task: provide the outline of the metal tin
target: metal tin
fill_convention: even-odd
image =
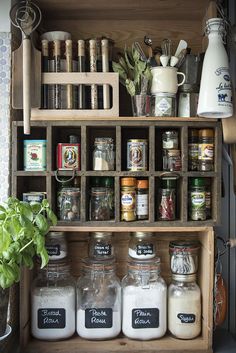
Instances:
[[[152,116],[169,117],[175,117],[176,115],[176,94],[166,93],[157,93],[151,96],[151,112]]]
[[[127,143],[127,170],[134,171],[146,171],[147,169],[147,157],[148,143],[147,139],[129,139]]]
[[[74,169],[80,170],[80,143],[58,143],[57,148],[57,167],[59,170],[63,170]]]
[[[35,202],[41,203],[46,197],[46,192],[36,192],[30,191],[32,192],[24,193],[23,194],[23,201],[26,202],[30,203]]]
[[[24,140],[24,170],[27,171],[45,171],[46,169],[46,140]]]

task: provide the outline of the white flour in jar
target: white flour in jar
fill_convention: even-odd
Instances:
[[[128,337],[132,339],[144,340],[148,340],[162,337],[165,334],[167,326],[167,289],[165,284],[161,283],[158,283],[154,285],[149,285],[142,287],[130,286],[123,288],[123,306],[122,329],[123,333]],[[157,314],[157,323],[153,325],[151,324],[149,318],[151,314],[147,311],[151,309]],[[146,327],[133,328],[136,319],[138,324],[143,323]],[[132,319],[132,315],[134,316],[138,312],[139,318]],[[149,327],[154,326],[156,327]]]
[[[196,337],[200,334],[201,330],[201,305],[200,292],[191,291],[186,293],[185,295],[181,294],[181,296],[169,296],[168,301],[168,328],[172,334],[178,338],[183,339],[191,339]]]
[[[34,288],[31,298],[31,333],[36,338],[44,340],[56,340],[68,338],[74,334],[75,330],[75,289],[70,286],[65,287],[48,287]]]
[[[130,257],[137,259],[143,259],[145,260],[154,258],[156,255],[157,254],[153,251],[152,253],[140,254],[137,253],[137,250],[135,250],[131,248],[129,248],[128,253]]]
[[[120,333],[121,329],[121,312],[119,311],[112,311],[112,327],[106,328],[87,328],[85,322],[85,310],[81,309],[80,308],[77,312],[77,332],[82,338],[98,340],[109,339],[116,337]],[[97,315],[97,320],[103,321],[102,317]]]

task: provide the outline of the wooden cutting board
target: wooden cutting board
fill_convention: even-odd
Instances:
[[[228,118],[222,119],[223,137],[224,143],[230,144],[235,143],[236,143],[236,100],[236,94],[234,91],[233,98],[233,108],[234,114],[233,116]]]

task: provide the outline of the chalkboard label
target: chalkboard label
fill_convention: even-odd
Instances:
[[[136,249],[137,255],[153,255],[153,244],[138,244]]]
[[[56,245],[46,245],[47,252],[49,256],[59,256],[60,254],[60,245],[54,244]]]
[[[65,309],[56,308],[50,309],[52,308],[45,308],[41,309],[38,309],[38,328],[41,329],[61,329],[65,328],[66,320],[66,313]]]
[[[111,308],[91,308],[85,310],[85,327],[88,328],[111,328],[113,324],[113,313]]]
[[[94,249],[94,255],[97,256],[110,256],[111,254],[111,244],[95,244]]]
[[[132,328],[138,329],[141,328],[158,328],[159,326],[159,309],[155,308],[138,308],[132,310]]]
[[[177,315],[178,319],[182,322],[180,323],[187,324],[191,324],[195,323],[196,319],[196,318],[195,314],[194,314],[178,313]]]

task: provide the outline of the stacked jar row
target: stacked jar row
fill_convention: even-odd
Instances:
[[[114,130],[110,134],[112,136],[91,136],[88,142],[87,161],[87,165],[82,169],[97,171],[112,171],[116,170],[116,163],[120,164],[121,170],[136,171],[147,171],[154,166],[150,164],[150,142],[148,138],[148,130],[144,129],[137,132],[132,132],[128,129],[120,143],[122,157],[120,161],[116,161],[116,152]],[[188,171],[214,171],[214,129],[208,128],[204,129],[188,129]],[[181,142],[180,129],[172,128],[174,129],[163,129],[157,130],[155,149],[152,153],[156,153],[155,170],[164,171],[182,171],[182,159]],[[81,155],[84,151],[80,141],[80,135],[70,135],[62,139],[67,141],[56,143],[56,150],[51,151],[56,154],[56,163],[52,162],[53,169],[64,170],[81,170]],[[47,170],[46,152],[47,144],[47,140],[24,140],[24,171],[38,171]],[[110,133],[109,129],[106,134]]]
[[[120,190],[116,191],[120,193],[120,221],[130,221],[149,220],[149,203],[150,201],[149,182],[148,178],[140,177],[120,177]],[[88,219],[91,221],[108,221],[114,219],[116,210],[115,203],[115,198],[114,177],[91,177],[88,186],[88,192],[86,195],[88,206]],[[170,221],[178,219],[180,204],[179,191],[181,183],[177,176],[164,176],[156,179],[154,195],[155,207],[155,219],[162,221]],[[188,192],[189,196],[188,202],[189,220],[203,221],[211,218],[212,199],[211,188],[211,178],[195,177],[189,178]],[[66,221],[80,221],[81,194],[80,183],[80,178],[76,177],[72,182],[65,179],[60,180],[57,196],[57,212],[59,220]]]
[[[87,339],[103,340],[114,338],[122,331],[127,338],[142,340],[156,339],[165,335],[167,328],[176,337],[182,339],[193,339],[201,333],[201,293],[196,281],[196,274],[192,274],[193,267],[189,266],[187,276],[177,273],[172,276],[172,282],[167,291],[167,286],[160,274],[160,260],[156,255],[154,240],[151,233],[140,235],[133,233],[129,245],[129,254],[133,256],[129,258],[127,273],[120,283],[115,273],[115,264],[112,250],[108,253],[104,251],[100,252],[100,260],[91,257],[83,260],[82,265],[82,273],[77,282],[70,275],[70,267],[67,261],[61,260],[50,264],[44,269],[40,271],[32,286],[32,325],[32,335],[37,338],[48,340],[58,340],[67,338],[73,335],[76,330],[80,337]],[[173,247],[170,243],[171,269],[176,262],[184,264],[189,263],[195,264],[194,270],[197,269],[197,255],[185,249],[182,253],[178,252],[173,253]],[[104,249],[105,244],[112,247],[111,236],[109,232],[98,237],[91,235],[89,254],[94,254],[95,246],[99,245],[99,249]],[[145,250],[148,257],[143,262]]]

